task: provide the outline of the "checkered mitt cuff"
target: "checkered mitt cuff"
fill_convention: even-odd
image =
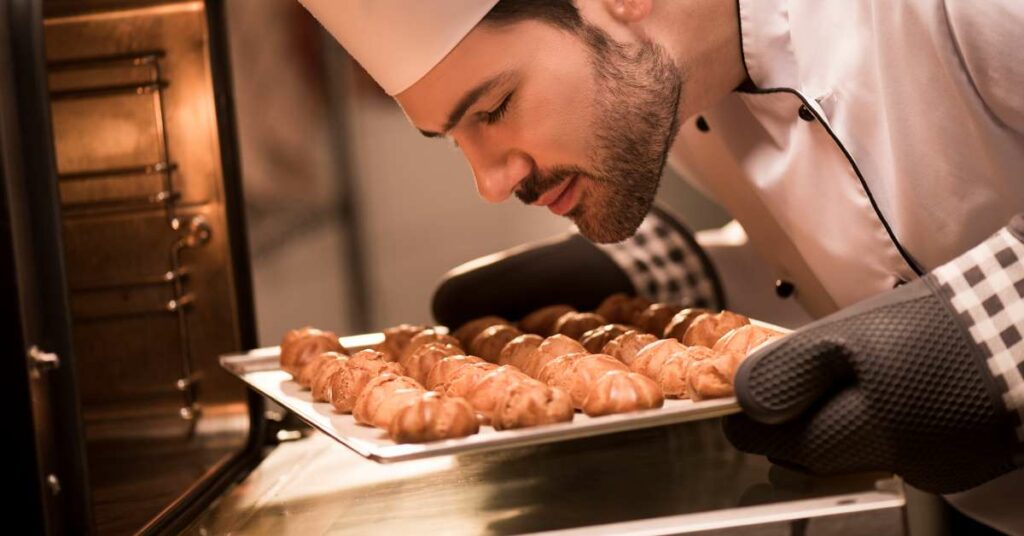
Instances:
[[[1010,225],[966,253],[932,272],[942,292],[958,314],[973,340],[977,343],[1007,407],[1014,416],[1016,435],[1024,443],[1024,327],[1024,216],[1016,216]]]
[[[623,271],[631,281],[638,294],[654,302],[672,303],[690,307],[725,308],[724,296],[717,276],[709,260],[688,230],[669,214],[655,208],[643,222],[633,237],[617,244],[598,244]]]

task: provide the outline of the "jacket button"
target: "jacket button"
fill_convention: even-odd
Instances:
[[[696,121],[696,125],[697,129],[701,132],[707,132],[710,130],[709,126],[707,122],[703,116],[698,116]]]
[[[812,111],[805,105],[801,105],[798,112],[799,117],[803,120],[808,122],[812,122],[816,119]]]
[[[795,286],[791,282],[783,280],[775,280],[775,289],[776,293],[779,297],[784,299],[792,296],[795,291]]]

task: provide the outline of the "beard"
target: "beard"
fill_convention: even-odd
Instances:
[[[591,58],[597,95],[594,104],[594,118],[589,131],[596,133],[589,152],[594,155],[592,169],[575,166],[559,166],[537,171],[521,184],[515,195],[525,203],[532,203],[545,192],[574,176],[590,180],[579,180],[576,187],[581,189],[579,201],[567,215],[585,237],[594,242],[609,243],[621,241],[633,235],[653,204],[670,147],[678,129],[678,109],[683,80],[664,48],[647,41],[628,45],[615,42],[605,32],[588,25],[581,32],[592,53]]]

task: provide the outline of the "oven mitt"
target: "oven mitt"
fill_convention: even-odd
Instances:
[[[735,379],[736,396],[744,412],[725,419],[725,434],[738,449],[764,455],[781,465],[823,475],[878,470],[896,473],[916,488],[935,493],[951,493],[969,489],[1024,464],[1024,428],[1021,417],[1024,412],[1024,344],[1020,343],[1024,327],[1024,222],[1018,216],[1010,226],[967,253],[918,280],[824,318],[754,353],[740,366]]]
[[[643,296],[651,301],[720,309],[724,305],[720,285],[711,264],[688,230],[666,212],[654,208],[633,237],[617,244],[597,245],[574,233],[558,239],[518,247],[468,262],[445,275],[435,292],[432,305],[434,317],[441,325],[456,326],[480,316],[495,315],[514,320],[547,305],[568,304],[582,311],[595,309],[605,297],[618,292]]]

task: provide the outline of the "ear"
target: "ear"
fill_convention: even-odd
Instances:
[[[624,24],[628,24],[638,22],[644,19],[651,13],[653,0],[603,0],[603,4],[607,12],[617,21]]]

